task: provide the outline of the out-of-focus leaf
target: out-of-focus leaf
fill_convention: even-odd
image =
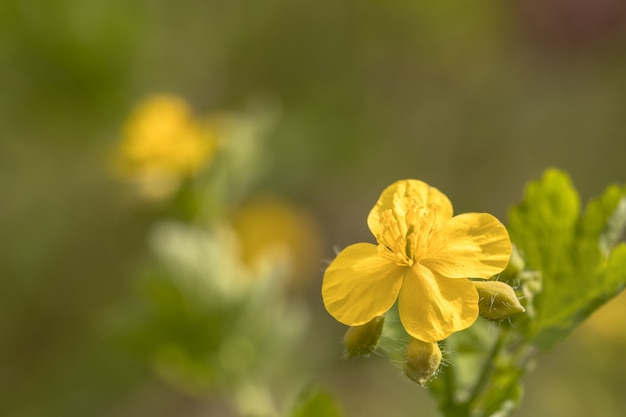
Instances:
[[[496,417],[502,417],[510,415],[518,406],[523,396],[523,386],[521,382],[521,378],[525,370],[510,365],[510,362],[505,362],[510,366],[495,367],[493,375],[491,377],[491,383],[500,389],[488,390],[484,398],[481,398],[479,404],[475,405],[475,409],[485,410],[482,415]]]
[[[626,280],[626,269],[623,264],[624,246],[614,247],[622,236],[626,221],[626,190],[611,185],[600,197],[589,202],[585,211],[581,215],[579,197],[566,173],[552,169],[547,171],[543,178],[528,185],[524,201],[511,210],[509,228],[512,240],[520,249],[529,269],[541,271],[543,278],[543,289],[536,299],[537,316],[526,322],[528,338],[542,348],[547,349],[571,332],[574,327],[605,302],[618,293]]]
[[[327,392],[318,388],[309,388],[301,393],[289,417],[340,417],[344,416],[333,396]]]
[[[626,226],[626,188],[622,188],[616,185],[610,185],[600,197],[588,203],[584,216],[581,220],[580,230],[581,238],[586,238],[590,240],[599,239],[599,245],[603,255],[608,256],[613,248],[619,241],[622,237]]]
[[[569,256],[568,252],[571,246],[580,210],[580,199],[569,178],[565,173],[553,169],[547,171],[541,180],[530,183],[526,189],[524,201],[520,204],[512,208],[509,214],[509,231],[512,239],[521,251],[529,269],[540,270],[550,276],[558,275],[563,266],[568,266]]]

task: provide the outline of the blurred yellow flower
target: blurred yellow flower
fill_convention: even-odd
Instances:
[[[321,238],[318,228],[313,219],[309,214],[286,202],[274,197],[258,197],[241,206],[233,215],[232,224],[240,239],[241,253],[242,259],[246,265],[256,269],[261,269],[281,267],[292,285],[296,287],[306,286],[307,278],[312,276],[319,271],[319,260],[321,256]]]
[[[167,193],[169,188],[175,188],[181,180],[195,174],[210,161],[215,151],[216,139],[210,130],[194,118],[190,107],[186,101],[174,95],[158,94],[146,98],[136,106],[123,128],[122,139],[117,155],[117,167],[123,176],[139,183],[150,193]]]
[[[611,344],[622,347],[626,346],[626,291],[623,291],[597,311],[588,319],[583,324],[580,331],[578,333],[583,341],[587,341],[590,343],[597,344],[598,340]]]
[[[322,293],[326,309],[335,319],[349,326],[361,325],[387,312],[398,299],[399,316],[404,328],[413,337],[428,343],[444,339],[454,332],[467,328],[476,320],[479,312],[477,291],[468,277],[486,279],[502,271],[507,265],[512,249],[508,234],[504,226],[492,215],[484,213],[470,213],[453,216],[453,208],[447,197],[437,189],[417,180],[401,180],[386,188],[369,214],[367,221],[370,230],[379,244],[359,243],[349,246],[339,253],[324,274]]]

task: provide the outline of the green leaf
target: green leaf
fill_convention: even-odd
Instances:
[[[325,391],[319,388],[311,388],[309,387],[302,392],[297,400],[295,405],[288,417],[342,417],[343,415],[338,406],[334,397]]]
[[[494,389],[489,389],[481,399],[473,408],[484,411],[479,415],[490,416],[507,416],[513,413],[522,399],[523,393],[523,388],[521,378],[526,369],[518,368],[509,363],[506,364],[510,366],[496,366],[490,381],[491,385],[499,388]]]
[[[512,239],[521,251],[529,269],[540,270],[551,275],[557,275],[569,258],[568,253],[571,246],[573,237],[580,211],[580,199],[567,174],[552,168],[546,172],[541,180],[529,184],[526,189],[524,202],[512,208],[509,214],[509,230]]]
[[[543,290],[535,298],[536,317],[528,318],[524,324],[528,338],[542,348],[547,349],[571,332],[577,325],[605,302],[618,293],[626,280],[623,245],[614,248],[621,238],[626,224],[626,188],[611,186],[598,198],[590,201],[581,215],[578,195],[566,173],[553,169],[547,171],[541,180],[528,184],[523,202],[511,209],[509,227],[511,238],[520,250],[529,269],[541,271],[543,279]]]
[[[622,188],[616,185],[610,185],[605,191],[601,197],[595,200],[590,201],[587,207],[584,218],[582,219],[580,232],[582,236],[591,239],[599,238],[600,249],[605,256],[609,256],[611,250],[619,241],[622,237],[626,226],[626,188]]]

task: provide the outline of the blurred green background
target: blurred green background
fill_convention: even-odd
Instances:
[[[340,362],[342,326],[325,313],[319,294],[324,260],[334,257],[333,247],[371,239],[364,220],[383,187],[400,178],[419,178],[445,191],[458,211],[490,211],[506,222],[506,209],[521,198],[523,185],[551,165],[569,171],[584,200],[601,192],[607,184],[626,179],[626,4],[618,0],[412,1],[239,0],[225,1],[192,1],[50,0],[43,2],[4,0],[0,6],[0,414],[8,416],[230,416],[214,393],[199,398],[180,393],[158,379],[146,364],[106,338],[105,319],[133,289],[128,271],[144,250],[147,221],[107,169],[107,158],[134,103],[151,92],[170,92],[186,98],[200,112],[243,109],[252,102],[270,103],[280,109],[280,118],[267,143],[267,173],[255,183],[256,192],[278,195],[307,210],[317,222],[322,241],[319,271],[298,294],[310,308],[311,321],[295,354],[304,372],[312,375],[336,395],[348,415],[357,417],[435,415],[435,407],[424,390],[408,382],[384,358]],[[613,332],[595,332],[590,324],[539,362],[536,372],[527,378],[527,397],[518,415],[618,416],[626,405],[621,389],[626,382],[625,315],[613,314]]]

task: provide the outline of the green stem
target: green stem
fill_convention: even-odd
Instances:
[[[454,369],[452,366],[449,366],[445,369],[444,374],[445,382],[446,408],[452,408],[450,409],[456,408],[456,401],[455,397],[456,385],[456,377]]]
[[[453,366],[449,366],[442,372],[444,395],[443,401],[440,405],[440,409],[445,416],[450,417],[469,417],[468,410],[465,403],[458,403],[456,398],[457,384],[455,370]]]
[[[484,362],[483,367],[475,385],[474,386],[470,395],[465,403],[467,409],[470,410],[474,407],[476,402],[484,389],[492,374],[494,361],[500,352],[505,340],[505,331],[500,330],[499,335]]]

